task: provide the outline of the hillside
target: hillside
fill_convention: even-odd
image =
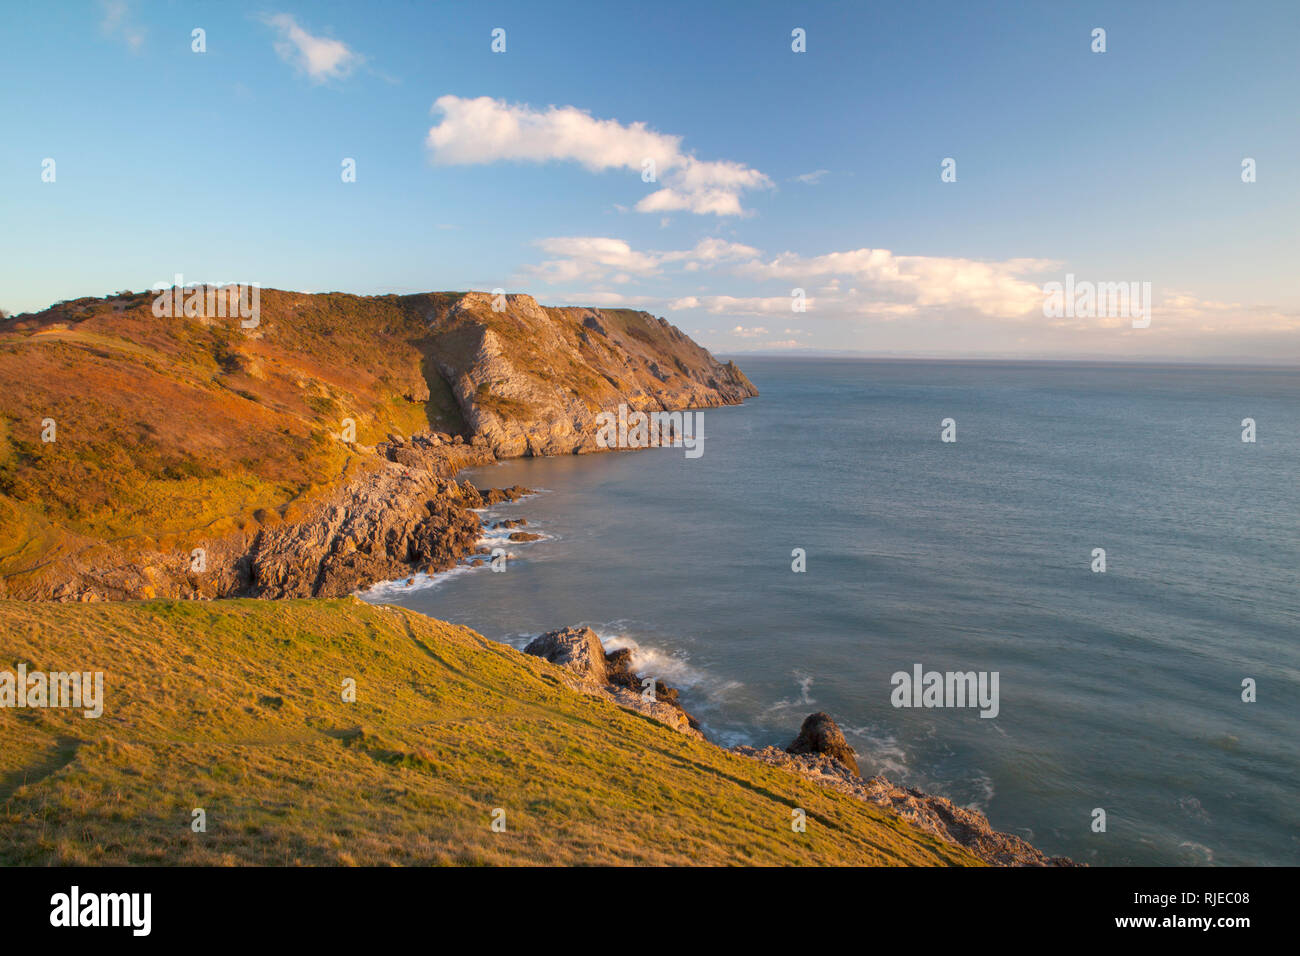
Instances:
[[[736,755],[569,687],[562,669],[474,633],[405,611],[344,600],[104,603],[83,605],[0,601],[0,670],[24,661],[29,670],[103,670],[104,714],[92,720],[65,709],[0,709],[0,864],[314,864],[537,863],[564,864],[976,864],[967,851],[918,831],[889,811],[751,758]],[[807,812],[806,833],[791,830],[793,807]],[[192,810],[205,810],[207,832],[192,832]],[[341,700],[344,678],[356,680],[356,703]],[[505,808],[506,833],[491,831],[495,808]]]
[[[640,311],[542,308],[528,295],[510,295],[499,312],[487,293],[436,293],[406,296],[311,295],[261,289],[257,326],[244,329],[237,318],[155,317],[153,292],[74,300],[0,322],[0,596],[66,600],[161,596],[300,595],[343,593],[360,571],[320,588],[320,565],[332,543],[310,540],[323,528],[337,530],[330,511],[382,497],[414,526],[418,506],[440,494],[432,480],[501,457],[596,451],[594,415],[624,403],[641,411],[734,404],[757,392],[737,367],[716,360],[670,324]],[[281,540],[275,577],[301,582],[288,588],[257,577],[262,532],[300,526],[308,548],[301,555]],[[375,574],[399,564],[421,569],[430,563],[403,543],[375,563]],[[419,472],[417,486],[397,488],[388,472],[409,470],[412,455]],[[202,547],[212,560],[198,579],[186,570],[192,550]],[[373,521],[355,536],[354,547],[384,529]],[[410,437],[429,438],[412,451]]]

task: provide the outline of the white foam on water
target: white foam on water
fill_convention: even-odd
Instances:
[[[358,597],[370,603],[384,603],[413,592],[433,590],[454,579],[474,571],[491,570],[489,562],[490,554],[471,553],[462,558],[455,567],[432,574],[418,572],[396,579],[379,582],[353,593]],[[491,526],[503,519],[491,508],[473,509],[480,518],[482,532],[474,545],[475,551],[485,547],[491,549],[499,547],[505,550],[510,561],[518,557],[517,551],[545,541],[557,540],[558,536],[534,526],[527,525],[514,528],[498,528]],[[509,540],[509,535],[518,529],[541,535],[537,540],[524,542]],[[472,564],[475,560],[482,562],[477,568]],[[518,502],[503,502],[502,505],[514,504]],[[522,496],[519,501],[532,496]]]
[[[965,805],[969,808],[987,812],[987,808],[991,805],[996,793],[994,783],[991,777],[982,771],[977,770],[971,782],[977,794],[973,800]]]
[[[356,596],[370,603],[386,603],[403,595],[418,591],[426,591],[434,589],[461,575],[477,570],[465,562],[453,568],[431,575],[424,572],[418,572],[399,579],[378,582],[370,587],[356,592]]]
[[[652,677],[681,692],[683,696],[680,701],[687,711],[701,720],[707,735],[713,736],[713,730],[704,719],[704,715],[722,706],[728,697],[744,687],[743,682],[719,677],[691,663],[689,653],[681,649],[670,651],[633,636],[634,627],[626,621],[587,623],[598,635],[606,653],[625,648],[632,650],[632,671],[644,677]]]
[[[766,708],[766,713],[779,712],[794,709],[800,709],[809,707],[815,704],[816,700],[810,694],[815,680],[812,676],[795,669],[793,676],[799,691],[795,698],[784,698],[777,701]]]
[[[1213,850],[1202,844],[1190,841],[1184,841],[1179,844],[1179,849],[1185,851],[1184,855],[1188,858],[1191,863],[1203,863],[1207,865],[1214,863],[1215,856]]]
[[[671,687],[679,689],[694,688],[707,682],[706,676],[689,663],[689,655],[683,651],[668,652],[649,644],[643,644],[615,624],[590,625],[600,638],[606,653],[625,648],[632,650],[632,670],[638,674],[660,680]]]
[[[911,771],[906,752],[897,738],[872,726],[841,728],[857,754],[865,776],[881,774],[897,784],[910,775]],[[853,739],[864,741],[864,746],[853,745]]]

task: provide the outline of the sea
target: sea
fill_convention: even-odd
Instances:
[[[541,632],[568,625],[590,625],[609,648],[632,647],[637,670],[675,687],[710,739],[722,745],[788,745],[809,713],[828,712],[857,751],[861,769],[983,811],[995,828],[1022,836],[1044,852],[1095,865],[1300,865],[1300,368],[736,357],[762,394],[741,406],[703,410],[703,454],[668,448],[506,462],[462,474],[481,487],[528,486],[539,494],[484,511],[484,524],[522,516],[538,542],[509,543],[506,529],[489,531],[485,544],[509,550],[505,572],[470,567],[378,585],[363,596],[452,621],[519,648]],[[949,692],[949,674],[996,677],[996,708]],[[932,673],[944,684],[928,698],[901,679]]]

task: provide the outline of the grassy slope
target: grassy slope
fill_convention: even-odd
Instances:
[[[423,314],[446,308],[451,296],[357,298],[344,295],[304,295],[264,290],[261,326],[247,334],[231,320],[201,321],[153,317],[151,294],[71,301],[3,324],[0,340],[0,575],[33,568],[64,541],[75,547],[77,538],[138,541],[143,547],[168,546],[199,529],[216,534],[248,526],[259,508],[284,512],[291,503],[335,482],[350,454],[334,438],[346,416],[356,420],[358,441],[369,445],[395,430],[406,434],[429,427],[455,431],[464,426],[453,396],[437,376],[425,376],[424,355],[415,340],[423,333]],[[57,442],[42,443],[42,421],[50,417],[57,423]]]
[[[81,605],[0,602],[0,668],[105,670],[105,715],[94,721],[65,710],[0,710],[0,863],[332,864],[523,863],[972,864],[962,849],[939,843],[876,807],[819,788],[793,775],[717,749],[561,685],[557,668],[466,630],[398,609],[342,601],[155,602]],[[508,833],[492,833],[488,824],[494,807],[507,809]],[[357,703],[342,703],[339,687],[346,676],[357,681]],[[208,833],[190,832],[193,807],[207,810]],[[793,806],[808,811],[807,833],[791,832]]]

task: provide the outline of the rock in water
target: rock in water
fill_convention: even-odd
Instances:
[[[798,736],[786,750],[792,754],[823,754],[836,760],[848,767],[853,773],[860,776],[855,753],[838,726],[830,716],[823,712],[817,712],[807,717],[803,722]]]
[[[640,680],[633,670],[632,663],[633,654],[630,648],[623,647],[607,653],[605,657],[606,661],[607,679],[609,683],[636,691],[640,691]]]
[[[567,627],[546,633],[532,640],[524,649],[524,653],[542,658],[571,670],[582,679],[593,681],[602,685],[607,682],[606,659],[599,637],[590,627]]]
[[[573,682],[577,689],[604,697],[621,707],[642,714],[696,739],[704,740],[697,721],[683,709],[677,699],[677,691],[656,680],[654,696],[648,698],[643,694],[642,679],[632,671],[632,651],[626,647],[605,654],[599,638],[592,629],[585,627],[568,627],[546,633],[532,640],[524,649],[524,653],[540,657],[569,671],[576,678]]]

